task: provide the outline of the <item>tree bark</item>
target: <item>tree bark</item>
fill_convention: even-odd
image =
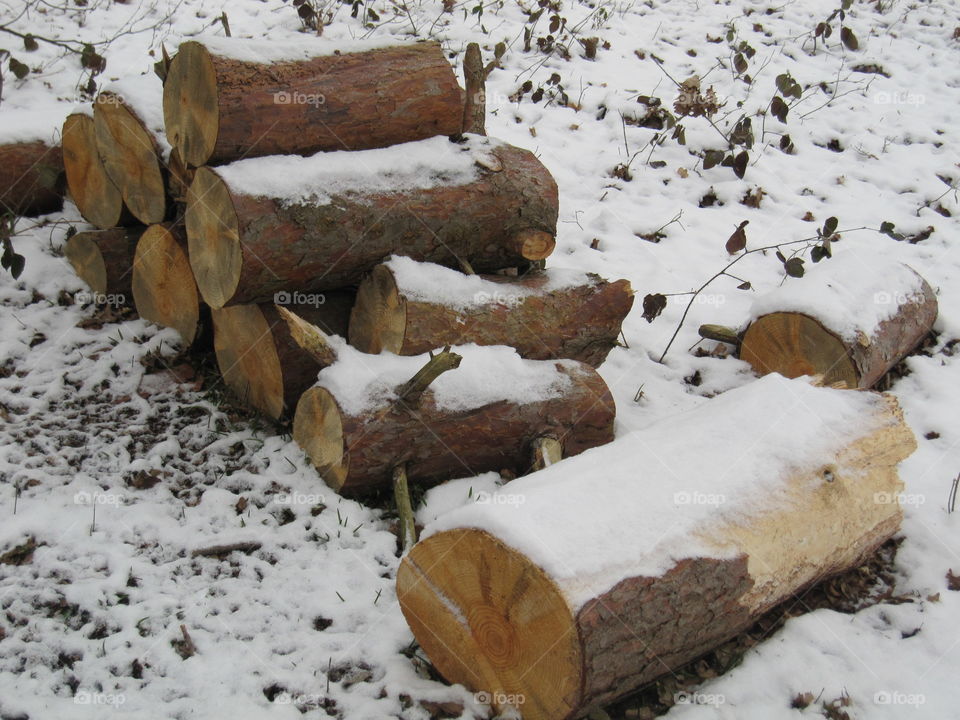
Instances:
[[[557,186],[545,167],[528,151],[474,137],[463,151],[467,168],[475,159],[473,179],[465,184],[443,184],[441,172],[435,185],[414,191],[399,181],[396,190],[337,192],[337,175],[325,179],[323,154],[308,159],[312,185],[332,187],[328,201],[288,200],[233,190],[215,169],[201,168],[197,172],[187,197],[186,219],[191,261],[204,300],[213,307],[271,300],[277,292],[310,292],[358,284],[363,274],[394,253],[457,267],[461,258],[481,272],[548,257],[554,246],[558,208]],[[241,163],[220,171],[236,186],[240,174],[243,186],[255,186],[262,160]],[[459,153],[461,148],[443,149],[445,161]],[[447,146],[431,140],[431,151]],[[411,154],[416,155],[416,146],[408,146]]]
[[[551,519],[540,500],[557,490],[550,482],[526,483],[521,479],[507,486],[530,510],[516,518],[503,518],[508,508],[495,506],[463,508],[468,514],[460,527],[456,517],[419,542],[401,563],[396,584],[400,606],[419,644],[447,680],[487,694],[501,712],[513,705],[528,720],[562,720],[580,717],[701,656],[749,627],[769,609],[824,578],[857,566],[898,529],[903,514],[896,501],[877,502],[878,493],[890,498],[902,489],[896,465],[917,446],[893,398],[878,398],[863,430],[833,458],[811,457],[800,470],[783,459],[776,498],[740,496],[745,507],[726,511],[721,520],[711,513],[694,526],[692,547],[707,549],[683,551],[675,541],[655,555],[614,554],[591,570],[590,577],[544,569],[544,563],[511,545],[511,522],[532,538],[552,537]],[[605,540],[625,493],[655,494],[655,477],[648,482],[599,486],[619,488],[619,493],[603,500],[612,517],[593,516],[563,528],[577,547],[589,548]],[[594,455],[594,468],[577,479],[594,489],[607,469]],[[680,524],[691,508],[673,503],[672,510],[659,504],[652,513],[674,512]],[[629,571],[629,562],[638,568],[664,566],[659,573]],[[641,530],[651,519],[642,515],[629,519]],[[728,413],[731,427],[739,421],[735,407]],[[704,476],[682,479],[703,487]],[[789,443],[791,434],[785,430],[776,440]],[[565,571],[568,556],[552,565]],[[492,521],[488,525],[476,511],[485,512]],[[611,579],[591,587],[594,577]]]
[[[62,208],[64,189],[62,150],[59,146],[52,146],[41,141],[0,144],[0,213],[8,212],[21,216],[33,216],[54,212]]]
[[[133,304],[132,277],[137,243],[146,228],[140,227],[120,227],[104,230],[78,232],[68,239],[64,249],[64,254],[78,275],[90,288],[96,296],[111,296],[120,304]]]
[[[849,388],[871,388],[896,364],[917,347],[930,332],[938,314],[938,305],[935,293],[927,282],[918,276],[921,290],[912,294],[908,288],[894,288],[886,298],[903,300],[892,317],[879,323],[868,337],[861,333],[855,340],[843,339],[828,329],[828,319],[791,311],[767,313],[752,323],[743,334],[739,357],[751,364],[760,375],[776,372],[791,378],[807,375],[820,375],[824,385],[844,384]],[[869,312],[877,301],[873,296],[851,300],[856,306]]]
[[[280,419],[294,409],[302,393],[316,382],[318,372],[323,366],[315,357],[296,342],[287,323],[273,304],[239,305],[212,311],[214,330],[214,344],[218,365],[225,382],[242,402],[274,419]],[[286,307],[310,323],[331,334],[345,333],[354,294],[348,291],[326,292],[323,304],[291,304]]]
[[[526,403],[500,401],[464,410],[439,408],[432,388],[425,389],[416,408],[403,403],[383,403],[358,415],[342,411],[335,391],[318,383],[303,394],[294,416],[294,436],[329,485],[339,491],[360,491],[390,484],[394,467],[404,462],[409,478],[432,483],[504,468],[518,475],[531,470],[532,442],[542,436],[554,437],[562,443],[564,456],[571,456],[612,440],[615,404],[603,380],[591,367],[581,364],[557,364],[557,371],[571,380],[568,386],[557,396]]]
[[[163,225],[157,224],[149,227],[141,236],[136,249],[132,275],[131,288],[135,306],[139,315],[146,320],[177,330],[186,346],[191,345],[197,336],[200,318],[199,296],[187,255],[185,233],[182,226],[171,224]]]
[[[215,45],[192,41],[183,43],[170,65],[164,91],[163,106],[167,134],[185,162],[193,167],[230,162],[237,159],[283,154],[312,154],[319,151],[370,149],[459,132],[463,100],[456,78],[438,43],[433,42],[372,49],[360,52],[331,52],[327,41],[316,42],[316,49],[303,50],[300,60],[275,62],[231,59],[242,54],[263,51],[263,41],[219,39]]]
[[[83,217],[98,228],[107,229],[132,223],[132,217],[124,205],[121,191],[108,176],[97,146],[93,117],[83,113],[73,113],[64,120],[62,132],[63,159],[67,186],[71,198]]]
[[[633,305],[633,292],[627,280],[609,282],[595,275],[584,274],[575,284],[564,281],[566,274],[553,271],[528,275],[520,279],[492,275],[482,276],[483,282],[472,282],[468,287],[477,289],[467,307],[450,306],[439,282],[430,283],[430,272],[417,273],[423,277],[408,278],[389,263],[379,266],[361,283],[350,323],[350,343],[361,351],[376,354],[385,350],[402,355],[418,355],[441,346],[474,343],[481,345],[510,345],[523,357],[540,360],[566,358],[575,359],[597,367],[617,343],[623,320]],[[454,277],[453,272],[445,268],[434,268],[436,279]]]

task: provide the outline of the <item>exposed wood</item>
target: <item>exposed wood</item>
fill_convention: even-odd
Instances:
[[[289,332],[294,341],[310,355],[321,366],[332,365],[337,359],[337,351],[331,346],[328,335],[319,328],[283,306],[275,305],[277,311],[287,324]]]
[[[736,329],[725,326],[713,324],[704,324],[699,327],[698,333],[701,338],[731,344],[737,346],[740,342],[740,338]]]
[[[268,301],[278,292],[295,291],[309,292],[358,284],[363,274],[394,253],[455,267],[461,257],[479,271],[492,270],[540,258],[552,251],[558,210],[557,187],[552,177],[531,152],[506,145],[494,145],[488,154],[504,166],[498,173],[477,165],[476,179],[468,183],[363,195],[355,193],[333,194],[327,202],[295,202],[233,191],[212,168],[199,168],[187,197],[186,219],[191,262],[203,297],[214,309],[231,304]],[[256,178],[256,160],[243,167]]]
[[[330,41],[318,41],[316,56],[289,62],[256,62],[235,60],[197,41],[184,42],[170,64],[164,91],[163,105],[167,136],[184,161],[192,167],[230,162],[237,159],[282,154],[309,154],[326,150],[354,150],[383,147],[438,135],[451,135],[460,131],[462,94],[439,43],[432,42],[333,54]],[[229,48],[261,48],[264,42],[232,39]]]
[[[361,283],[351,318],[350,343],[361,351],[376,354],[384,350],[403,355],[418,355],[440,346],[473,343],[481,345],[508,345],[516,348],[521,356],[533,359],[572,358],[597,367],[617,343],[623,321],[633,305],[633,292],[627,279],[609,282],[595,275],[584,275],[581,282],[551,288],[555,275],[533,273],[519,279],[497,275],[481,276],[487,281],[468,307],[450,307],[441,289],[424,282],[409,286],[387,264],[379,266]]]
[[[729,512],[696,525],[696,546],[706,550],[672,557],[667,548],[668,564],[663,573],[623,572],[626,562],[641,568],[660,562],[642,555],[611,554],[608,565],[592,568],[591,577],[613,573],[612,585],[585,600],[576,593],[591,578],[552,572],[497,534],[494,523],[456,527],[437,532],[418,543],[401,563],[396,584],[400,606],[421,648],[446,680],[489,695],[502,713],[512,703],[525,720],[564,720],[580,717],[691,661],[746,629],[770,608],[828,576],[857,566],[897,530],[903,514],[896,502],[877,503],[878,492],[890,498],[902,489],[896,465],[917,446],[892,397],[877,403],[877,418],[864,418],[866,428],[833,458],[812,458],[803,472],[784,467],[782,495],[760,514],[751,498],[745,513]],[[594,517],[565,529],[577,546],[591,547],[609,532],[608,518]],[[549,482],[517,486],[528,508],[541,508],[541,494],[555,493]],[[619,488],[649,496],[656,483],[656,467],[637,467],[649,479]],[[556,521],[532,510],[516,520],[534,537],[540,537],[536,523]],[[675,512],[679,523],[690,507],[674,504],[655,512]],[[688,478],[693,487],[707,487],[704,477]],[[612,508],[625,499],[619,494],[607,500]],[[590,468],[580,480],[593,487]],[[646,520],[642,514],[631,519],[642,527]],[[600,463],[594,479],[606,471]]]
[[[171,151],[167,164],[169,192],[172,199],[177,202],[182,203],[186,203],[186,196],[195,174],[195,169],[188,167],[184,161],[180,158],[179,152],[175,147]]]
[[[861,335],[855,340],[845,340],[827,329],[828,321],[796,312],[772,312],[760,317],[747,328],[741,344],[740,357],[751,364],[759,374],[777,372],[791,378],[805,375],[822,376],[822,383],[829,386],[839,382],[850,388],[870,388],[892,367],[907,355],[929,334],[937,317],[938,307],[935,292],[925,280],[920,279],[920,292],[905,297],[893,316],[879,323],[869,337]],[[863,301],[868,303],[875,300],[870,298]]]
[[[141,236],[136,248],[131,283],[134,303],[139,315],[149,321],[177,330],[186,346],[192,344],[197,335],[200,316],[199,296],[187,255],[185,234],[182,226],[156,224],[149,227]]]
[[[107,174],[120,191],[125,205],[141,223],[150,224],[163,222],[167,214],[166,183],[162,162],[165,158],[156,129],[149,126],[147,109],[134,107],[131,97],[112,91],[104,91],[99,94],[94,103],[94,124],[98,150]],[[150,81],[157,81],[149,76]]]
[[[462,359],[461,355],[451,352],[449,346],[436,355],[431,355],[430,360],[406,383],[397,390],[397,398],[396,403],[410,409],[414,409],[418,407],[425,391],[435,379],[445,372],[458,368]]]
[[[395,502],[397,508],[400,544],[402,553],[406,555],[416,542],[416,532],[414,514],[410,498],[408,480],[404,464],[399,464],[393,471],[393,486]]]
[[[554,438],[550,437],[542,437],[536,439],[531,443],[533,456],[532,470],[541,470],[557,463],[562,459],[562,446],[560,442]]]
[[[37,141],[4,144],[0,144],[0,212],[31,216],[54,212],[62,208],[64,189],[62,148]]]
[[[212,311],[214,330],[214,344],[218,365],[225,381],[239,399],[275,420],[293,410],[301,394],[316,382],[317,373],[322,366],[312,354],[300,346],[291,333],[288,323],[273,304],[239,305]],[[351,303],[347,300],[336,302],[332,300],[318,305],[292,305],[287,308],[308,322],[332,333],[345,329]],[[325,294],[331,298],[340,295],[350,299],[352,293],[330,293]]]
[[[465,52],[463,69],[465,85],[465,98],[462,123],[462,132],[485,135],[485,87],[486,75],[479,45],[473,42],[468,44]]]
[[[294,418],[294,436],[331,488],[347,492],[387,485],[397,464],[406,463],[406,472],[411,479],[434,482],[496,470],[509,470],[516,475],[529,471],[532,439],[547,435],[560,438],[567,457],[612,440],[615,405],[603,380],[588,366],[579,364],[556,368],[571,381],[559,395],[533,402],[521,403],[501,401],[474,408],[453,411],[438,406],[429,387],[424,393],[416,410],[391,401],[355,415],[343,412],[333,391],[319,384],[303,393]]]
[[[82,113],[73,113],[65,119],[62,131],[63,160],[67,185],[71,198],[83,217],[98,228],[105,229],[129,223],[131,217],[125,207],[120,190],[108,176],[97,147],[93,116]]]
[[[137,244],[145,228],[137,226],[128,228],[121,227],[104,230],[78,232],[68,239],[64,249],[64,254],[78,275],[97,296],[113,296],[121,304],[133,304],[132,275]]]

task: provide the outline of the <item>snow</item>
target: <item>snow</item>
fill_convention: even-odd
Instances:
[[[907,501],[893,592],[915,602],[881,605],[850,615],[823,610],[794,619],[747,653],[741,665],[696,690],[724,697],[722,703],[675,705],[668,718],[779,720],[821,716],[819,701],[803,712],[789,706],[801,691],[829,700],[849,692],[851,719],[942,719],[956,715],[960,593],[947,590],[946,571],[960,572],[960,515],[946,513],[950,484],[960,470],[960,312],[960,257],[956,252],[960,82],[957,3],[853,3],[845,21],[861,41],[859,52],[845,51],[835,34],[814,53],[809,32],[840,5],[834,0],[787,4],[650,0],[644,3],[560,3],[567,24],[611,44],[590,61],[573,39],[570,59],[523,49],[523,29],[532,25],[517,3],[457,5],[447,14],[435,3],[405,3],[408,14],[385,0],[369,0],[353,19],[351,4],[325,5],[333,15],[322,42],[439,40],[459,75],[466,42],[480,41],[486,61],[500,40],[509,50],[487,81],[487,132],[536,153],[559,183],[560,223],[550,267],[628,279],[641,297],[623,326],[627,347],[615,347],[600,370],[618,406],[617,440],[583,459],[629,453],[632,434],[757,380],[745,362],[690,352],[702,322],[739,326],[750,314],[754,298],[788,284],[801,288],[846,253],[907,263],[938,291],[937,338],[891,386],[917,436],[920,449],[900,466]],[[395,597],[396,544],[386,507],[343,499],[326,487],[291,440],[217,407],[218,388],[174,385],[140,396],[153,377],[141,361],[177,363],[175,333],[72,302],[81,285],[59,253],[68,224],[85,228],[71,203],[44,227],[22,220],[11,244],[27,261],[20,281],[0,270],[0,555],[33,533],[42,544],[26,566],[0,565],[0,716],[33,718],[172,717],[427,719],[419,700],[463,702],[465,720],[489,717],[490,711],[462,687],[447,687],[405,653],[412,640]],[[278,49],[308,41],[289,1],[194,0],[117,3],[94,0],[83,5],[50,3],[11,22],[12,29],[54,39],[97,42],[108,63],[96,84],[150,72],[164,47],[223,35],[218,19],[225,10],[234,36],[264,38]],[[43,42],[31,53],[12,37],[4,47],[32,69],[24,80],[15,80],[4,59],[0,135],[56,133],[90,78],[75,55]],[[932,236],[913,245],[869,230],[842,232],[831,260],[806,265],[809,277],[785,280],[774,254],[752,254],[730,269],[755,289],[736,290],[741,280],[721,276],[698,296],[664,364],[655,362],[676,328],[689,298],[676,295],[653,324],[640,317],[643,294],[693,291],[729,261],[723,242],[744,219],[750,248],[807,237],[831,215],[842,230],[890,223],[907,236],[935,226]],[[720,166],[705,171],[695,153],[727,145],[703,118],[685,118],[686,146],[628,121],[643,113],[637,95],[653,95],[670,107],[677,91],[653,58],[680,81],[697,72],[727,104],[713,120],[726,133],[742,113],[752,116],[755,140],[744,180]],[[497,478],[484,475],[429,492],[417,515],[427,521],[496,488]],[[806,90],[784,123],[755,115],[770,103],[776,75],[788,71]],[[222,560],[189,558],[189,552],[241,530],[255,534],[263,549]],[[731,51],[722,38],[729,25],[756,49],[749,85],[729,70]],[[96,531],[89,533],[93,506],[74,504],[75,493],[94,489],[123,497],[122,504],[98,503]],[[169,644],[186,624],[201,654],[184,662]],[[166,473],[152,489],[137,490],[126,483],[134,469]],[[527,80],[546,91],[540,102],[510,99]],[[277,496],[322,496],[326,507],[315,516],[312,502],[279,505]],[[264,692],[275,684],[306,703],[272,702]],[[550,97],[554,72],[570,98],[569,107]],[[739,204],[746,190],[766,191],[759,209]],[[772,132],[789,132],[797,152],[782,153]],[[371,668],[369,679],[347,686],[361,663]],[[632,157],[630,182],[611,175]],[[548,33],[546,15],[534,27],[535,38]],[[313,629],[317,616],[334,621],[325,631]],[[873,64],[887,75],[853,71]],[[93,704],[111,694],[123,704]],[[660,229],[656,244],[638,237]],[[67,666],[59,654],[83,654]],[[91,638],[99,621],[110,633]]]
[[[468,184],[477,178],[477,161],[498,144],[496,140],[469,135],[469,142],[462,144],[451,142],[447,137],[437,137],[375,150],[321,152],[311,156],[271,156],[242,160],[217,168],[216,172],[234,192],[255,196],[275,198],[290,206],[308,200],[321,203],[328,202],[335,196],[348,194],[360,197],[391,192],[399,193],[445,186]]]
[[[533,403],[561,396],[572,383],[570,375],[559,371],[561,366],[570,373],[583,372],[580,365],[572,361],[535,361],[521,358],[513,348],[469,344],[450,348],[462,357],[459,368],[442,374],[429,385],[433,400],[438,408],[455,412],[479,408],[499,401],[510,400],[519,404]],[[347,345],[340,338],[330,338],[339,356],[336,363],[320,371],[317,383],[331,391],[343,413],[355,416],[380,408],[396,399],[395,389],[411,378],[430,360],[428,355],[402,357],[385,352],[378,355],[365,354]]]
[[[357,40],[331,39],[320,37],[292,41],[278,42],[270,40],[212,36],[189,39],[201,43],[213,54],[222,58],[254,63],[274,63],[289,62],[330,55],[362,52],[409,43],[403,43],[391,37],[373,38]]]
[[[58,146],[63,122],[69,112],[65,106],[55,106],[40,110],[28,109],[6,110],[0,110],[0,144],[28,143],[39,141],[51,146]]]
[[[477,275],[468,275],[433,263],[419,262],[404,256],[393,256],[384,264],[390,269],[400,293],[409,300],[442,305],[459,311],[463,311],[493,304],[514,304],[527,297],[592,283],[589,274],[575,270],[550,268],[546,271],[544,280],[535,287],[506,284]]]
[[[895,316],[902,305],[923,297],[922,279],[914,270],[899,261],[842,251],[830,261],[811,266],[802,280],[787,278],[783,286],[755,299],[751,307],[746,325],[764,315],[776,312],[798,312],[816,319],[826,328],[845,341],[855,342],[860,338],[871,338],[881,323]]]
[[[733,520],[745,522],[788,506],[787,482],[793,474],[815,471],[857,437],[878,428],[882,401],[878,395],[820,388],[810,385],[805,379],[787,380],[775,373],[731,391],[698,408],[659,421],[648,428],[622,436],[617,444],[596,448],[537,473],[511,482],[492,496],[442,515],[424,529],[422,537],[458,527],[478,528],[491,533],[544,569],[557,583],[574,612],[628,577],[662,575],[683,557],[720,557],[702,538],[706,530]]]

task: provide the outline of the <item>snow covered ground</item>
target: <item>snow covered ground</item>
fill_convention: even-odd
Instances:
[[[858,50],[843,47],[838,17],[825,44],[812,33],[840,2],[557,1],[532,23],[533,2],[467,0],[445,14],[440,3],[372,1],[356,5],[316,2],[318,12],[330,15],[326,38],[432,37],[441,40],[459,68],[466,42],[507,43],[508,51],[488,82],[488,134],[535,151],[559,181],[561,204],[559,243],[550,265],[630,279],[639,299],[623,330],[629,347],[615,349],[600,370],[616,398],[621,436],[755,379],[746,363],[691,351],[700,322],[740,325],[756,295],[793,280],[773,254],[752,254],[699,295],[663,364],[658,362],[690,298],[671,295],[662,316],[648,324],[638,306],[646,293],[681,293],[698,287],[728,262],[724,242],[744,219],[749,248],[810,237],[832,215],[842,233],[833,250],[861,260],[864,274],[878,256],[906,261],[939,291],[938,339],[892,385],[920,447],[902,466],[905,517],[894,590],[912,603],[877,605],[850,616],[823,609],[790,621],[728,673],[697,688],[669,711],[668,718],[791,718],[799,715],[883,719],[955,717],[959,706],[960,595],[949,588],[948,572],[960,573],[960,520],[946,512],[951,481],[960,471],[960,257],[956,249],[960,152],[960,5],[953,2],[854,2],[843,21],[857,37]],[[70,205],[45,228],[23,220],[12,243],[27,263],[19,282],[0,273],[0,556],[30,541],[23,565],[0,564],[0,718],[99,718],[113,714],[149,718],[423,718],[440,713],[485,718],[490,710],[464,689],[445,686],[416,657],[394,594],[395,539],[384,511],[338,497],[321,482],[295,444],[213,404],[218,389],[173,383],[161,370],[175,355],[176,336],[139,320],[117,318],[78,301],[82,286],[59,253],[68,223],[82,224]],[[296,9],[280,0],[47,3],[0,0],[0,27],[70,41],[100,42],[108,66],[95,82],[148,71],[160,52],[195,34],[223,35],[218,16],[226,10],[233,35],[301,41]],[[43,41],[30,53],[14,35],[4,34],[4,46],[35,72],[17,81],[4,60],[0,139],[36,134],[38,122],[9,120],[15,108],[30,108],[58,125],[89,80],[77,57]],[[703,116],[682,119],[685,142],[649,126],[654,96],[671,111],[680,83],[695,73],[723,105],[710,124]],[[702,151],[719,150],[741,116],[752,117],[754,139],[743,180],[727,166],[703,170]],[[464,480],[429,495],[423,519],[494,488],[492,476]],[[783,124],[767,112],[779,76],[788,72],[803,89]],[[260,548],[225,558],[192,556],[194,550],[235,542],[258,542]],[[804,710],[790,706],[804,692],[816,698]],[[736,72],[738,50],[750,55],[744,73]],[[904,241],[876,231],[888,221]],[[790,134],[792,154],[779,149],[783,133]],[[531,51],[524,51],[524,28],[531,28]],[[562,27],[547,40],[552,15]],[[789,415],[772,413],[770,423],[789,422]],[[889,303],[894,287],[874,300]],[[181,625],[196,648],[191,657]]]

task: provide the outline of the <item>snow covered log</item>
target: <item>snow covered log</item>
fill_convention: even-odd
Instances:
[[[519,278],[492,275],[471,277],[447,268],[398,256],[377,267],[360,285],[350,324],[350,343],[361,351],[376,354],[384,350],[403,355],[415,355],[448,345],[474,343],[481,345],[510,345],[523,357],[540,360],[570,358],[598,367],[616,344],[622,322],[633,305],[633,292],[627,280],[609,282],[593,274],[553,269]]]
[[[472,503],[443,515],[425,528],[421,540],[401,563],[396,584],[400,606],[419,644],[445,679],[488,694],[500,708],[513,703],[525,720],[577,718],[693,660],[749,627],[767,610],[826,577],[857,566],[898,529],[902,516],[896,497],[902,486],[896,467],[917,445],[892,396],[815,387],[807,382],[771,375],[598,449],[512,482],[484,504]]]
[[[53,143],[52,135],[43,134],[44,139],[20,139],[12,136],[23,134],[16,131],[20,129],[15,127],[9,141],[6,137],[5,128],[0,129],[0,213],[9,213],[28,216],[44,214],[56,211],[62,207],[64,190],[62,153],[60,146]],[[12,125],[19,125],[23,119],[10,119]],[[12,115],[4,115],[5,124]],[[35,113],[24,113],[25,118]],[[16,116],[16,111],[7,111]]]
[[[935,293],[928,283],[909,267],[897,261],[871,259],[868,263],[858,256],[846,254],[823,262],[802,279],[794,280],[754,301],[748,326],[742,334],[740,357],[751,364],[759,374],[777,372],[788,377],[822,375],[825,386],[841,382],[850,388],[871,388],[886,372],[915,348],[931,330],[939,312]]]
[[[371,149],[459,132],[463,105],[462,92],[438,42],[385,46],[383,41],[347,42],[318,39],[297,43],[225,38],[208,38],[182,43],[169,68],[162,102],[168,136],[185,162],[193,167],[230,162],[240,158],[287,154],[312,154],[319,151]]]
[[[126,206],[139,221],[145,224],[153,224],[163,222],[167,214],[166,180],[164,167],[170,148],[164,136],[161,111],[162,87],[159,78],[152,74],[129,77],[112,83],[99,93],[94,103],[94,125],[98,150],[107,174],[119,190]]]
[[[132,304],[132,274],[137,243],[146,228],[137,226],[128,228],[122,227],[76,233],[68,239],[64,248],[64,254],[78,275],[97,297],[110,297],[119,304]]]
[[[425,364],[427,356],[366,355],[349,346],[337,347],[338,361],[320,372],[317,385],[306,391],[298,402],[292,433],[329,485],[336,490],[354,491],[389,485],[394,467],[404,462],[409,479],[433,482],[495,470],[523,474],[531,469],[534,440],[550,436],[562,444],[564,457],[612,441],[615,405],[603,380],[590,366],[572,361],[535,361],[521,359],[511,348],[473,346],[454,348],[463,357],[459,368],[438,376],[426,389],[415,407],[398,401],[397,388],[414,376]]]
[[[182,226],[154,224],[145,230],[137,243],[133,266],[131,285],[133,300],[138,313],[144,319],[177,330],[186,346],[192,344],[197,335],[200,317],[199,295],[187,255],[185,234]]]
[[[125,208],[120,190],[108,175],[98,149],[91,106],[90,112],[78,111],[71,114],[65,119],[62,130],[62,147],[67,186],[71,198],[84,218],[98,228],[107,229],[129,222],[129,213]]]
[[[557,186],[550,174],[531,152],[476,135],[459,144],[442,137],[375,150],[318,154],[310,157],[280,156],[240,161],[223,167],[198,169],[187,196],[186,219],[191,262],[202,296],[211,307],[271,300],[277,292],[312,292],[358,284],[363,274],[394,253],[453,266],[466,261],[479,272],[546,258],[553,250],[558,208]]]
[[[272,303],[231,306],[213,310],[214,344],[218,365],[225,382],[242,401],[273,419],[278,419],[294,409],[302,393],[314,384],[322,364],[295,340],[287,323]],[[293,313],[329,334],[345,336],[355,293],[348,291],[331,291],[321,295],[303,296],[295,294],[288,298],[277,298]]]

